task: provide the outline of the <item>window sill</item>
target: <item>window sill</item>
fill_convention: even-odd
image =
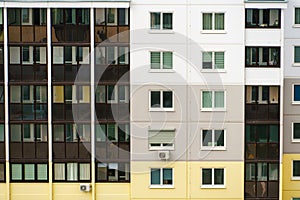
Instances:
[[[173,147],[149,147],[149,151],[173,151],[176,149]]]
[[[300,28],[300,24],[295,24],[291,27],[296,28]]]
[[[156,29],[151,29],[147,32],[150,34],[172,34],[176,33],[172,30],[164,30],[160,29],[154,30]]]
[[[203,30],[202,29],[201,34],[227,34],[227,31],[223,30]]]
[[[296,67],[300,67],[300,63],[293,63],[293,65],[291,66]],[[300,28],[300,27],[299,26],[299,28]]]
[[[151,69],[150,68],[149,73],[173,73],[176,72],[172,69]]]
[[[202,147],[201,150],[204,151],[226,151],[226,147]]]
[[[300,105],[300,101],[292,101],[292,105]]]
[[[152,112],[174,112],[175,111],[174,108],[150,108],[149,111]]]
[[[224,185],[201,185],[201,187],[199,188],[204,189],[226,189],[226,186]]]
[[[224,108],[201,108],[201,111],[204,112],[226,112],[226,109]]]
[[[174,185],[150,185],[149,188],[152,189],[174,189],[175,188]]]
[[[201,69],[200,72],[203,73],[225,73],[228,72],[224,69]]]
[[[292,139],[292,143],[300,143],[300,139]]]
[[[291,180],[294,181],[300,181],[300,177],[291,177]]]

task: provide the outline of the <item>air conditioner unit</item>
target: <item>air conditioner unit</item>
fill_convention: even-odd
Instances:
[[[87,192],[91,191],[91,185],[89,184],[80,184],[80,191]]]
[[[169,154],[171,153],[168,151],[158,151],[158,158],[162,160],[168,160],[170,156]]]

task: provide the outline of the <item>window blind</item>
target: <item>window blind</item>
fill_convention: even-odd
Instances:
[[[215,69],[224,69],[224,52],[215,52]]]
[[[24,171],[25,180],[34,180],[35,178],[35,168],[34,164],[25,164],[24,169],[25,173]]]
[[[152,52],[150,53],[151,55],[151,69],[160,69],[160,52]]]
[[[11,169],[12,171],[11,172],[12,180],[22,180],[22,165],[20,164],[12,164]]]
[[[210,91],[203,91],[202,94],[202,107],[205,108],[212,108],[212,92]]]
[[[216,13],[215,16],[215,30],[224,30],[224,13]]]
[[[172,57],[173,53],[171,52],[163,52],[163,68],[166,69],[172,69],[173,64],[172,59]]]
[[[149,140],[148,138],[149,144],[158,143],[173,143],[173,141],[175,137],[175,130],[149,130]]]
[[[205,69],[212,69],[212,52],[203,52],[202,55],[203,64],[202,68]]]
[[[45,164],[37,164],[37,179],[40,180],[47,180],[47,173],[48,175],[47,170],[47,165]]]

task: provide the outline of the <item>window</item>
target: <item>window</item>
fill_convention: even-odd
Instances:
[[[4,124],[0,124],[0,142],[4,142],[5,134]]]
[[[89,103],[90,101],[90,86],[84,85],[67,85],[63,86],[53,86],[53,103],[63,103],[68,104],[85,103]]]
[[[129,101],[129,86],[125,85],[102,85],[97,85],[95,93],[96,103],[106,103],[110,104],[115,103],[128,103]]]
[[[279,100],[279,87],[275,86],[247,86],[246,89],[246,103],[249,104],[278,104]]]
[[[280,9],[246,9],[246,28],[280,28],[281,19],[280,18]]]
[[[172,69],[173,67],[173,53],[171,52],[150,52],[150,57],[151,69]]]
[[[300,103],[300,85],[295,85],[297,84],[293,85],[293,103]]]
[[[53,142],[89,142],[90,140],[90,125],[88,124],[74,124],[68,123],[64,125],[58,124],[53,125]]]
[[[174,150],[175,130],[149,130],[148,135],[149,150]]]
[[[202,29],[204,31],[211,30],[218,31],[223,30],[225,29],[224,22],[224,18],[225,14],[223,13],[203,13],[202,18],[203,16],[202,26],[203,24]]]
[[[150,15],[150,28],[153,30],[171,30],[173,29],[172,22],[172,15],[174,14],[170,13],[156,12],[151,12]]]
[[[6,177],[5,170],[5,164],[4,163],[0,163],[0,182],[4,182],[5,180],[5,175]]]
[[[28,163],[24,164],[11,164],[11,181],[14,182],[34,182],[47,182],[48,180],[48,166],[47,164],[37,163]]]
[[[202,91],[202,111],[213,111],[211,110],[218,111],[224,111],[225,109],[225,92],[223,91]]]
[[[107,141],[112,142],[129,142],[130,137],[129,128],[129,124],[99,124],[95,126],[96,141],[99,142],[103,142]]]
[[[300,46],[295,46],[294,49],[294,63],[296,64],[300,64]]]
[[[90,164],[88,163],[54,163],[54,181],[66,181],[68,182],[80,181],[84,182],[85,181],[89,182],[90,180]]]
[[[300,161],[298,160],[293,160],[293,161],[292,165],[293,163],[292,175],[293,179],[300,180]]]
[[[129,163],[97,163],[96,166],[96,181],[99,182],[128,182],[130,178],[130,170]]]
[[[172,188],[173,186],[173,169],[171,168],[151,168],[151,175],[150,180],[151,188],[160,187],[168,187]]]
[[[223,130],[202,130],[202,149],[225,149],[225,131]]]
[[[295,25],[300,25],[300,8],[295,8]]]
[[[295,142],[299,142],[300,140],[300,123],[293,123],[292,128],[293,126],[293,141]]]
[[[220,187],[221,188],[225,187],[225,175],[224,173],[225,169],[223,168],[202,168],[202,183],[201,187],[204,188],[216,188]]]
[[[280,67],[280,47],[246,47],[246,64],[245,62],[246,67]]]
[[[203,52],[202,55],[202,68],[205,69],[224,69],[224,52]]]
[[[150,91],[150,111],[174,111],[173,100],[173,92],[171,91]]]
[[[10,127],[11,142],[47,142],[47,124],[29,124],[25,123],[27,124],[11,124]]]

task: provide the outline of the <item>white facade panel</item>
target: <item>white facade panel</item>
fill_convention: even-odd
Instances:
[[[246,46],[280,46],[281,44],[281,29],[245,29],[246,42]]]
[[[281,85],[281,69],[279,68],[247,68],[246,71],[246,80],[245,84],[248,85]]]

